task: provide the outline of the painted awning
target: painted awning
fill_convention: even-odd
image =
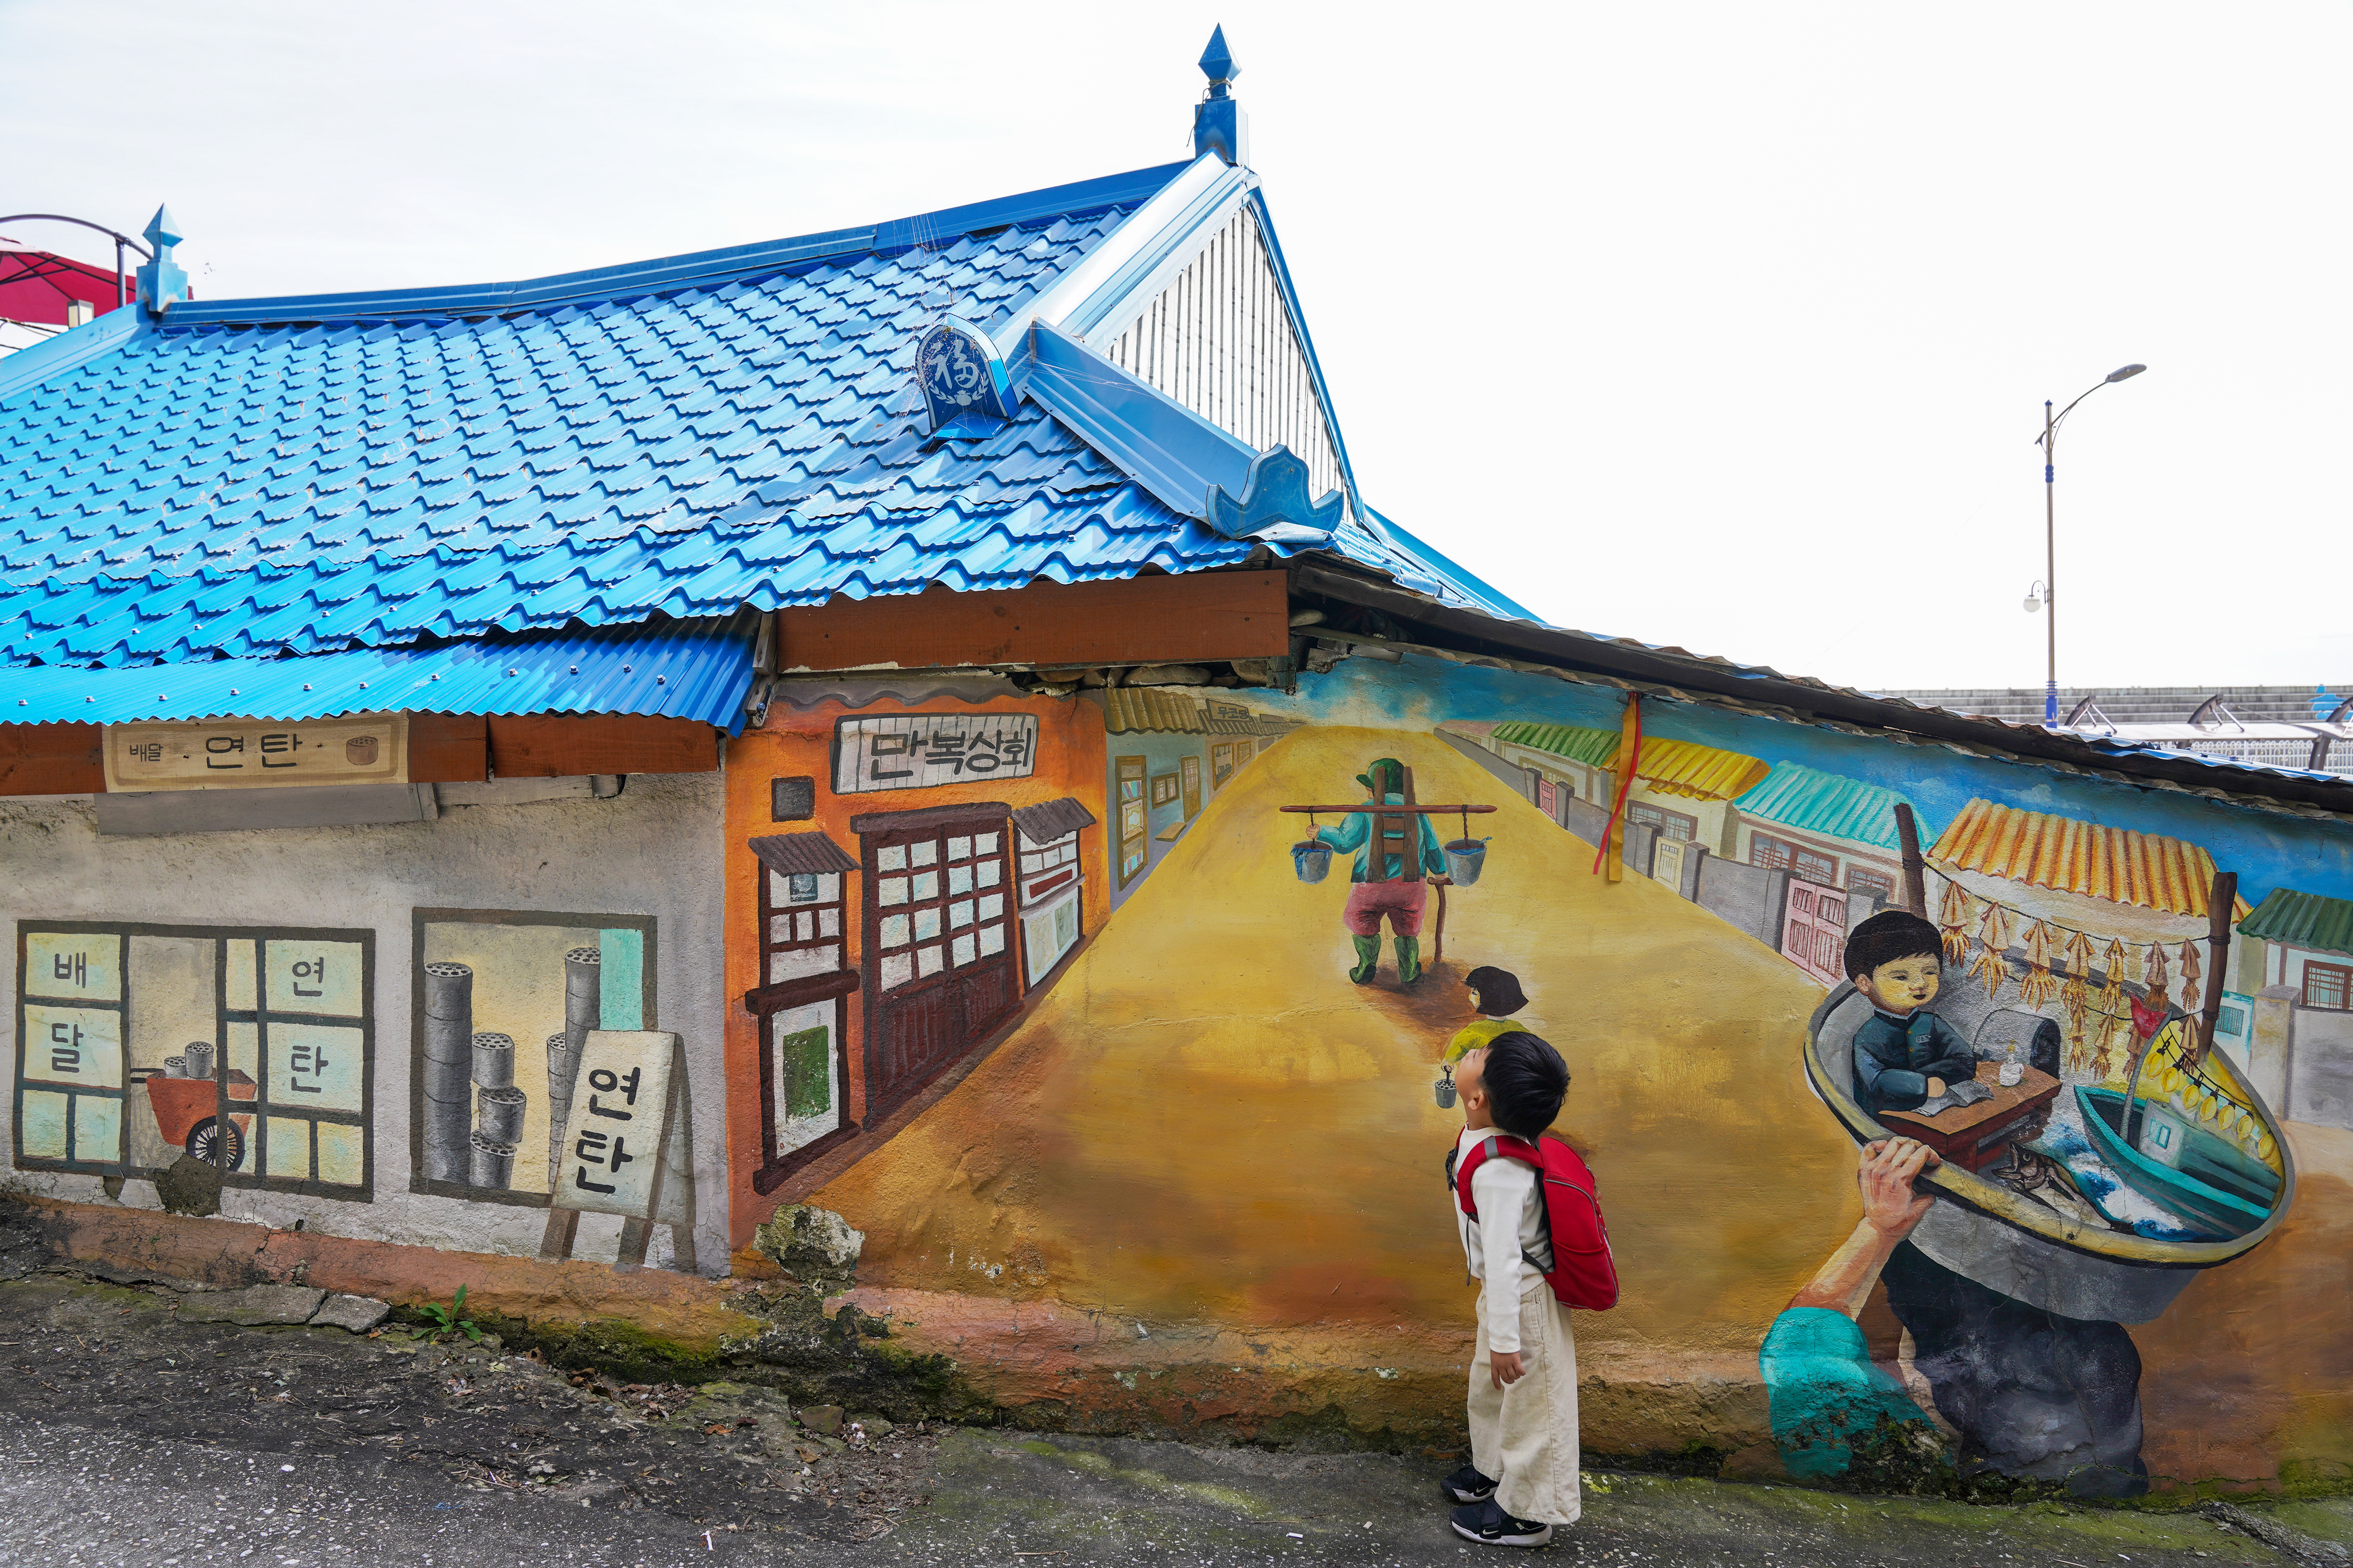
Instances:
[[[2052,889],[2179,915],[2206,916],[2216,866],[2206,848],[2182,840],[2113,828],[2100,824],[2013,809],[1979,798],[1971,800],[1925,856],[1940,868],[1972,872]]]
[[[1094,825],[1097,820],[1082,803],[1071,796],[1017,809],[1012,813],[1012,819],[1023,837],[1034,845],[1045,847],[1083,827]]]
[[[728,617],[550,637],[456,643],[433,648],[369,648],[295,658],[216,659],[119,668],[15,668],[0,675],[0,723],[120,722],[235,717],[294,721],[369,711],[401,710],[472,714],[610,713],[691,718],[735,731],[753,676],[754,635]]]
[[[1103,689],[1106,730],[1113,733],[1150,732],[1205,733],[1207,724],[1200,701],[1182,690],[1159,688],[1107,688]]]
[[[2243,935],[2301,948],[2353,956],[2353,902],[2281,888],[2274,889],[2237,925]]]
[[[1742,814],[1798,831],[1863,844],[1900,853],[1901,843],[1894,808],[1907,802],[1894,792],[1879,786],[1799,764],[1785,763],[1774,765],[1765,780],[1736,799],[1735,805]],[[1915,825],[1924,840],[1934,837],[1934,830],[1915,807]]]
[[[1635,772],[1638,779],[1661,793],[1701,800],[1730,800],[1747,791],[1767,777],[1770,766],[1759,759],[1686,742],[1645,735]],[[1493,741],[1530,747],[1599,769],[1614,769],[1620,741],[1618,730],[1547,724],[1517,721],[1496,724],[1491,734]]]
[[[849,872],[859,869],[859,861],[839,847],[821,830],[806,831],[753,837],[747,845],[768,870],[785,876]]]

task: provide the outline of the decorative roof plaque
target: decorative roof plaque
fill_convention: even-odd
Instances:
[[[955,317],[946,317],[926,332],[917,353],[917,378],[927,403],[931,428],[934,431],[960,415],[974,412],[999,420],[1010,419],[1014,412],[1009,378],[991,340],[975,325]]]

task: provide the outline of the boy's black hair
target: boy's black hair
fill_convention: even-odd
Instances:
[[[1520,1030],[1497,1037],[1486,1048],[1482,1078],[1494,1122],[1505,1131],[1532,1141],[1548,1128],[1559,1114],[1571,1076],[1559,1052],[1541,1037]]]
[[[1470,971],[1464,980],[1465,986],[1478,993],[1480,1012],[1485,1016],[1505,1016],[1526,1005],[1527,1000],[1515,974],[1493,966],[1482,966]]]
[[[1867,918],[1852,930],[1845,945],[1844,966],[1850,980],[1868,976],[1882,965],[1895,960],[1926,955],[1942,959],[1942,942],[1937,929],[1926,920],[1905,910],[1890,909]]]

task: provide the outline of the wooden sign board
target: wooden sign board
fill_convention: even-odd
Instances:
[[[555,1208],[620,1215],[634,1219],[681,1223],[687,1217],[687,1155],[690,1135],[684,1125],[684,1073],[681,1037],[662,1031],[594,1030],[586,1037],[562,1146],[565,1160],[555,1175],[552,1203]]]
[[[401,713],[380,713],[296,721],[237,719],[190,721],[156,721],[106,726],[103,751],[104,782],[109,792],[145,792],[408,782],[408,716]]]

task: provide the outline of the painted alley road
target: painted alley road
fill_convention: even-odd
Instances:
[[[1431,1478],[1449,1462],[1419,1457],[1280,1453],[973,1428],[892,1432],[862,1453],[818,1447],[787,1424],[782,1400],[733,1384],[607,1397],[537,1363],[478,1350],[402,1349],[326,1328],[247,1329],[178,1321],[174,1296],[46,1274],[0,1287],[0,1562],[73,1568],[250,1563],[259,1568],[378,1563],[474,1568],[566,1564],[841,1563],[1066,1568],[1066,1564],[1460,1563],[1479,1555],[1447,1534]],[[1926,1565],[2274,1563],[2296,1560],[2200,1513],[2110,1512],[2053,1505],[2006,1510],[1599,1472],[1588,1478],[1586,1520],[1554,1548],[1550,1560],[1596,1564]],[[2341,1500],[2265,1509],[2260,1524],[2353,1539],[2353,1508]]]

